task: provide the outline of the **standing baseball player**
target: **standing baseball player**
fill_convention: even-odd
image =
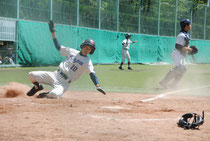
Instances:
[[[28,96],[32,96],[35,95],[37,91],[43,90],[43,86],[39,83],[50,85],[54,88],[50,92],[44,93],[40,93],[37,98],[44,98],[42,97],[51,98],[60,98],[63,94],[69,87],[70,84],[76,80],[85,72],[89,73],[91,79],[95,85],[97,90],[102,93],[106,94],[101,88],[98,81],[96,74],[95,74],[93,65],[90,59],[87,55],[89,54],[93,54],[96,48],[95,47],[95,43],[93,40],[89,39],[84,40],[82,44],[80,45],[81,51],[77,51],[77,50],[60,45],[56,37],[54,24],[52,20],[49,23],[49,29],[51,33],[56,49],[60,51],[62,56],[66,56],[66,60],[62,61],[59,66],[57,70],[57,71],[52,72],[48,71],[35,71],[29,72],[29,78],[30,80],[34,85],[31,90],[27,93]]]
[[[130,56],[129,51],[128,52],[131,43],[137,43],[137,41],[132,41],[130,40],[131,34],[129,33],[128,32],[125,36],[126,39],[123,40],[122,45],[122,52],[121,53],[122,61],[120,65],[119,69],[123,70],[122,66],[126,58],[127,58],[128,62],[128,69],[132,70],[132,68],[130,66],[130,60],[131,60]]]
[[[181,30],[176,39],[175,49],[174,49],[172,53],[172,58],[174,63],[174,68],[168,72],[164,79],[159,82],[160,85],[164,88],[175,88],[183,76],[187,69],[186,68],[185,63],[184,61],[187,53],[189,54],[193,54],[197,53],[196,48],[195,50],[190,47],[189,46],[190,36],[188,32],[190,31],[191,27],[191,23],[189,19],[185,19],[180,21]]]

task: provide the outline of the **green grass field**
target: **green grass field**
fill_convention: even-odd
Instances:
[[[124,65],[125,70],[118,70],[119,65],[95,65],[95,71],[98,77],[101,87],[108,92],[121,92],[138,93],[159,94],[165,91],[161,88],[158,83],[173,66],[171,65],[142,65],[136,64],[132,66],[133,70],[127,70],[127,65]],[[210,64],[200,64],[198,65],[187,65],[188,70],[187,72],[181,81],[179,85],[179,89],[201,87],[206,85],[210,85]],[[39,70],[48,71],[55,71],[58,67],[27,67],[25,68],[0,68],[0,85],[4,85],[10,82],[17,82],[32,86],[32,85],[28,78],[28,72],[33,71]],[[69,89],[74,91],[81,90],[95,91],[95,87],[92,82],[88,74],[84,74],[80,79],[71,84]],[[209,92],[210,88],[208,87],[202,90],[202,95],[209,96]],[[200,95],[200,89],[189,92],[184,92],[192,94]],[[48,89],[51,88],[48,86],[44,86]]]

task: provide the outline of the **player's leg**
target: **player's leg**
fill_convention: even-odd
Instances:
[[[45,93],[40,93],[38,97],[39,98],[43,98],[47,97],[45,98],[59,99],[68,88],[69,86],[69,84],[56,84],[52,87],[54,88],[49,92]]]
[[[176,76],[178,76],[180,70],[182,70],[178,67],[182,65],[183,65],[184,57],[185,56],[181,55],[179,51],[175,50],[174,50],[172,54],[172,58],[174,62],[174,68],[168,72],[164,78],[159,83],[162,87],[167,88],[169,87],[168,84],[169,86],[169,82],[173,80],[173,78],[174,80]]]
[[[184,75],[187,70],[186,66],[182,65],[181,65],[177,67],[178,71],[177,69],[176,75],[173,80],[171,84],[170,83],[170,88],[176,88],[177,85],[180,81]]]
[[[40,83],[51,85],[53,84],[53,72],[41,71],[31,71],[33,72],[29,72],[29,79],[34,85],[31,90],[27,92],[28,97],[29,96],[32,96],[37,92],[41,90],[43,90],[43,86]]]
[[[120,65],[119,68],[119,69],[123,70],[123,68],[122,67],[125,60],[126,54],[125,50],[123,49],[121,53],[122,60]]]
[[[128,65],[128,69],[132,70],[131,65],[130,67],[131,62],[130,64],[131,61],[129,60],[131,60],[129,52],[127,50],[127,54],[126,57],[127,55]]]

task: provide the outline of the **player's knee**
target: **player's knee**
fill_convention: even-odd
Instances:
[[[182,65],[178,65],[180,66],[176,66],[175,69],[174,67],[172,71],[177,75],[183,75],[187,70],[186,66]]]
[[[37,81],[35,79],[35,75],[33,71],[31,72],[29,72],[28,77],[29,75],[29,80],[33,81],[31,82]]]

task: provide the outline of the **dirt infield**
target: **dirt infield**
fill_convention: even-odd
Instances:
[[[210,141],[210,97],[199,97],[170,95],[146,102],[140,102],[140,100],[154,97],[157,95],[141,94],[117,93],[109,93],[105,96],[97,92],[74,92],[69,91],[64,94],[62,99],[40,99],[33,97],[29,97],[25,96],[26,91],[30,89],[30,88],[24,85],[16,83],[11,83],[7,86],[0,88],[0,140],[3,141],[81,141],[164,141],[168,140],[173,141],[191,140],[202,141]],[[177,127],[177,122],[181,115],[190,112],[194,112],[201,114],[202,110],[205,110],[205,120],[204,125],[200,126],[200,130],[187,130]]]

